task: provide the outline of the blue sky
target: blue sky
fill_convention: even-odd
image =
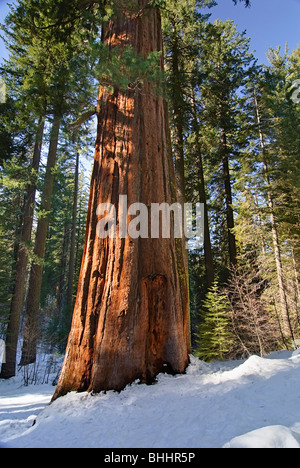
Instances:
[[[228,19],[234,20],[237,25],[240,32],[247,30],[247,37],[251,37],[251,49],[256,51],[255,56],[260,63],[268,63],[266,53],[270,47],[275,48],[280,45],[284,51],[286,42],[290,50],[296,49],[300,42],[300,0],[251,0],[251,8],[245,8],[242,3],[235,6],[232,0],[219,0],[219,5],[211,10],[212,14],[211,20],[218,18],[224,21]]]
[[[3,21],[9,10],[7,3],[5,0],[0,0],[0,23],[3,23]],[[6,57],[7,57],[7,52],[3,44],[3,42],[0,37],[0,63],[1,63],[3,58]]]
[[[234,5],[232,0],[219,0],[219,5],[211,10],[212,14],[212,20],[218,18],[224,21],[229,18],[237,23],[239,31],[247,30],[247,36],[251,38],[251,48],[256,51],[255,55],[260,63],[267,63],[266,53],[270,47],[277,47],[279,44],[284,49],[286,42],[291,50],[295,49],[300,43],[300,0],[251,0],[252,5],[251,8],[245,8],[243,4]],[[8,11],[6,0],[0,0],[0,22],[2,22]],[[7,54],[0,39],[0,63]]]

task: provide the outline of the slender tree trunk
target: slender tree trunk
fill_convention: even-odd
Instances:
[[[68,259],[69,243],[69,238],[70,234],[71,226],[69,222],[64,222],[64,229],[63,242],[61,259],[60,266],[60,276],[57,291],[57,295],[56,299],[57,305],[57,313],[59,318],[60,324],[62,320],[63,312],[65,303],[66,281],[66,272]]]
[[[71,232],[70,254],[69,261],[68,283],[67,290],[67,296],[66,300],[67,306],[67,318],[66,322],[69,329],[71,325],[72,317],[71,311],[73,310],[73,287],[74,279],[75,261],[76,239],[76,227],[77,213],[78,197],[79,175],[79,151],[76,155],[75,174],[74,184],[73,201],[72,223]]]
[[[172,45],[172,63],[171,67],[172,79],[172,87],[171,92],[173,123],[173,150],[175,166],[175,172],[178,202],[183,205],[185,202],[185,170],[184,147],[183,129],[184,123],[184,111],[183,107],[184,105],[183,86],[182,77],[180,72],[179,57],[180,52],[176,33]]]
[[[198,171],[199,191],[199,195],[200,201],[204,206],[204,248],[205,264],[206,276],[207,288],[210,289],[214,283],[215,280],[214,263],[210,234],[209,223],[208,209],[206,196],[205,189],[205,182],[204,178],[202,157],[201,152],[198,155]]]
[[[61,376],[53,400],[69,391],[99,391],[112,389],[120,391],[129,383],[139,379],[143,382],[152,382],[159,372],[183,373],[188,363],[189,344],[188,333],[187,277],[183,265],[182,241],[175,243],[174,239],[161,239],[121,237],[101,239],[97,235],[97,208],[100,203],[111,202],[116,208],[118,227],[123,214],[119,201],[119,194],[128,195],[128,206],[135,202],[143,203],[149,207],[151,203],[173,202],[176,198],[174,169],[171,154],[167,106],[161,97],[155,96],[149,85],[145,85],[140,93],[122,92],[116,88],[113,94],[100,89],[101,108],[99,123],[88,215],[85,247],[72,326]],[[149,6],[139,15],[121,14],[107,25],[104,36],[105,40],[111,47],[129,44],[146,56],[152,51],[162,50],[161,22],[158,8],[150,8],[147,0],[138,0],[140,9]]]
[[[11,304],[9,320],[6,335],[6,362],[2,366],[0,378],[10,378],[15,376],[16,362],[17,347],[20,325],[20,321],[23,304],[27,274],[28,256],[28,245],[31,240],[36,190],[36,182],[35,180],[27,186],[24,207],[24,217],[20,243],[18,253],[16,266],[14,290]],[[41,151],[45,120],[43,116],[39,121],[31,168],[33,172],[37,172],[40,164]]]
[[[211,288],[214,283],[215,277],[214,266],[214,262],[211,241],[210,234],[209,221],[207,200],[203,164],[201,146],[199,134],[199,127],[196,109],[196,100],[193,89],[192,92],[192,104],[193,120],[193,124],[195,135],[195,141],[197,153],[198,178],[199,194],[200,201],[204,206],[204,248],[205,264],[207,287],[208,289]]]
[[[77,278],[79,275],[82,259],[82,244],[84,243],[85,233],[86,219],[83,220],[83,213],[85,213],[85,196],[82,191],[82,186],[79,190],[79,200],[77,216],[77,228],[76,226],[77,235],[75,253],[75,274]],[[79,186],[80,188],[80,181]]]
[[[270,218],[272,230],[272,234],[273,242],[277,273],[279,289],[280,300],[281,306],[281,310],[283,322],[283,329],[286,336],[290,336],[294,339],[293,332],[290,320],[289,308],[288,306],[286,290],[284,282],[284,275],[283,271],[279,241],[276,222],[274,212],[274,205],[272,197],[269,190],[267,194],[270,212]],[[267,175],[267,166],[265,166],[265,175],[267,184],[269,184],[269,179]]]
[[[175,172],[175,176],[177,195],[177,200],[181,205],[183,210],[186,199],[185,167],[184,144],[184,108],[183,77],[180,68],[180,50],[178,42],[178,37],[175,26],[174,30],[175,32],[173,39],[172,46],[172,58],[171,71],[172,75],[171,82],[172,80],[171,94],[173,122],[173,155]],[[183,259],[182,258],[183,264],[178,267],[187,272],[189,264],[188,253],[186,246],[187,240],[184,235],[182,239]],[[187,289],[188,293],[188,296],[184,298],[184,301],[190,302],[189,293],[189,289]]]
[[[51,204],[53,192],[54,180],[54,169],[56,161],[58,141],[61,119],[60,115],[55,115],[52,126],[50,138],[50,143],[43,191],[41,198],[41,207],[42,211],[39,218],[36,232],[34,252],[34,258],[31,267],[26,307],[26,318],[25,325],[21,360],[19,365],[27,365],[36,361],[36,352],[38,333],[38,321],[43,269],[43,265],[49,220],[49,212],[51,208]]]
[[[272,233],[274,252],[277,272],[281,309],[281,316],[283,323],[283,332],[286,337],[292,337],[294,340],[294,336],[291,324],[289,311],[286,290],[284,282],[284,276],[279,241],[275,216],[274,211],[274,203],[271,191],[271,184],[269,176],[269,169],[266,155],[264,137],[261,125],[261,121],[257,98],[255,91],[254,94],[254,99],[255,103],[258,127],[262,151],[264,170],[264,176],[267,188],[267,196],[270,213],[270,218]]]
[[[232,194],[230,174],[227,142],[227,138],[226,133],[224,127],[221,130],[221,146],[222,162],[224,182],[225,194],[226,213],[228,234],[228,243],[229,257],[230,265],[237,265],[237,257],[236,240],[235,236],[233,232],[234,226],[234,219]]]
[[[295,251],[293,247],[292,249],[292,255],[293,261],[294,275],[295,293],[295,297],[296,311],[297,319],[298,323],[300,323],[299,310],[300,290],[299,279],[298,275],[297,266],[295,255]]]
[[[259,204],[257,200],[257,197],[255,197],[254,203],[255,205],[258,217],[258,222],[259,232],[261,240],[261,244],[263,259],[265,261],[267,253],[266,249],[266,245],[263,232],[262,221],[261,212],[259,208]]]

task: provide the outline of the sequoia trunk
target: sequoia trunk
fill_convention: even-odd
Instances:
[[[121,237],[101,239],[97,235],[96,229],[99,218],[96,213],[99,203],[109,203],[115,205],[117,216],[117,227],[123,214],[119,202],[119,195],[128,195],[128,206],[136,202],[144,203],[148,207],[153,203],[173,203],[176,198],[175,176],[170,150],[170,142],[167,107],[163,99],[157,96],[149,84],[145,84],[140,92],[122,92],[116,88],[112,94],[100,89],[101,109],[99,119],[94,168],[92,178],[85,246],[73,321],[62,371],[54,399],[72,390],[83,391],[121,390],[129,383],[139,379],[143,382],[150,382],[161,372],[183,373],[188,363],[189,344],[188,333],[187,275],[184,268],[182,240],[162,239]],[[140,14],[121,14],[105,28],[104,39],[110,47],[132,45],[137,52],[146,56],[152,51],[162,50],[161,22],[158,8],[149,8],[147,0],[139,0]]]

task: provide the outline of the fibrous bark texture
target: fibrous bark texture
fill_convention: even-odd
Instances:
[[[141,238],[134,239],[129,236],[102,239],[97,236],[97,208],[100,203],[111,203],[116,207],[117,225],[125,216],[129,224],[131,217],[123,213],[119,201],[119,195],[128,195],[128,206],[136,202],[144,203],[149,209],[151,203],[175,202],[176,191],[173,165],[171,155],[167,107],[162,97],[158,97],[148,83],[138,92],[124,92],[115,88],[113,93],[100,89],[101,106],[89,205],[85,246],[77,296],[65,360],[54,398],[73,390],[82,391],[122,390],[127,384],[139,379],[143,382],[152,382],[159,372],[183,373],[187,365],[189,352],[188,287],[181,240]],[[104,39],[112,47],[121,47],[129,44],[146,57],[150,52],[162,50],[161,22],[158,9],[148,7],[142,14],[134,15],[121,14],[106,26]],[[140,10],[147,5],[148,1],[139,0]]]

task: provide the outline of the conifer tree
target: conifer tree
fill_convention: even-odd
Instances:
[[[215,282],[208,292],[205,301],[202,306],[201,315],[201,321],[198,328],[197,341],[198,345],[196,353],[202,360],[210,361],[219,359],[222,360],[230,350],[233,344],[233,334],[231,328],[230,306],[226,294],[221,292],[217,283]]]
[[[26,277],[33,222],[33,217],[37,179],[45,121],[45,95],[44,90],[33,77],[31,67],[38,66],[38,59],[29,54],[30,44],[24,30],[12,26],[14,14],[13,9],[11,14],[7,18],[4,28],[8,48],[10,52],[10,57],[2,68],[2,72],[5,79],[8,91],[8,101],[15,109],[14,118],[9,121],[10,114],[6,108],[3,116],[7,118],[4,123],[6,131],[11,130],[12,140],[18,142],[13,144],[9,151],[9,158],[17,157],[23,174],[23,181],[22,185],[24,192],[22,204],[18,212],[23,214],[20,217],[20,228],[16,240],[16,247],[15,262],[12,283],[12,294],[6,334],[6,363],[2,365],[1,376],[7,378],[15,375],[16,354],[21,315],[25,290]],[[33,93],[38,90],[38,96]]]
[[[17,80],[19,86],[11,89],[18,89],[17,93],[21,94],[21,102],[27,104],[31,126],[38,120],[36,142],[31,170],[31,181],[28,186],[24,217],[23,231],[16,270],[15,292],[12,299],[10,318],[7,333],[8,362],[3,366],[2,375],[7,378],[14,375],[16,347],[26,279],[26,268],[28,260],[28,245],[31,239],[33,212],[35,200],[36,181],[34,177],[38,169],[42,135],[46,116],[53,116],[54,121],[50,147],[48,165],[42,198],[43,207],[40,213],[33,259],[31,279],[29,283],[30,291],[27,303],[28,317],[24,345],[24,351],[21,361],[23,365],[34,359],[34,353],[25,351],[32,336],[35,341],[41,282],[42,264],[48,225],[47,212],[51,204],[56,149],[59,123],[67,109],[62,107],[63,103],[71,102],[73,112],[78,104],[78,95],[83,93],[90,76],[85,65],[88,59],[93,60],[92,50],[88,41],[95,34],[97,14],[94,19],[91,11],[86,11],[78,17],[78,12],[62,17],[62,7],[65,2],[54,3],[50,2],[19,2],[18,7],[11,7],[11,12],[6,21],[5,30],[11,54],[5,69],[11,84]],[[9,339],[13,340],[13,347],[9,343]],[[84,79],[80,75],[84,69]],[[78,28],[81,23],[85,28]]]
[[[249,67],[253,58],[249,51],[249,41],[244,34],[238,33],[235,25],[229,21],[223,23],[217,20],[214,24],[208,24],[202,45],[200,57],[201,72],[204,76],[201,88],[202,99],[205,106],[205,118],[206,126],[212,128],[218,135],[219,145],[212,151],[216,154],[211,159],[212,170],[215,179],[219,186],[219,196],[225,206],[224,221],[226,225],[226,236],[228,248],[228,267],[237,263],[237,253],[234,232],[234,220],[232,186],[232,175],[231,164],[235,158],[236,149],[241,143],[237,143],[238,118],[238,100],[237,91],[244,81]],[[221,187],[224,195],[220,193]]]
[[[270,52],[271,66],[263,70],[256,71],[256,75],[250,77],[247,94],[249,104],[247,110],[251,138],[249,147],[244,157],[242,166],[247,175],[247,181],[241,179],[240,183],[252,191],[257,202],[251,208],[253,214],[256,218],[254,232],[259,226],[259,235],[261,247],[260,261],[265,264],[265,270],[269,283],[277,284],[277,292],[272,294],[274,303],[274,296],[278,297],[279,305],[275,308],[280,312],[282,333],[286,340],[294,336],[294,319],[290,310],[292,306],[289,296],[287,282],[287,271],[285,271],[285,263],[292,255],[294,239],[288,232],[284,233],[286,214],[293,205],[295,212],[288,215],[294,226],[297,209],[297,196],[290,196],[296,189],[293,182],[292,171],[289,170],[289,163],[294,165],[295,172],[297,165],[291,161],[297,161],[297,148],[293,144],[294,138],[285,138],[296,130],[295,124],[297,120],[294,107],[288,95],[288,79],[287,56],[281,57],[278,49]],[[284,235],[286,244],[282,249]],[[274,275],[269,276],[273,268]],[[268,257],[268,268],[266,261]],[[272,253],[270,257],[270,248]]]

